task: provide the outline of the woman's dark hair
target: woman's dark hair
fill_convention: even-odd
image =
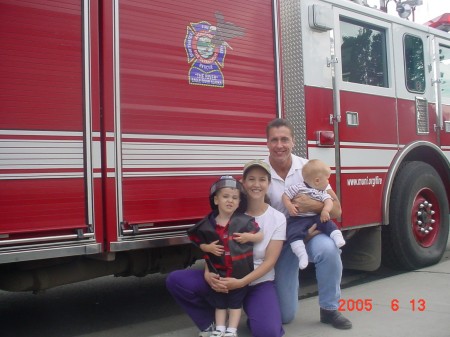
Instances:
[[[258,167],[256,166],[252,166],[254,167],[250,167],[249,169],[244,171],[243,178],[241,179],[245,180],[247,178],[248,174],[252,169]],[[268,195],[266,193],[264,199],[264,200],[267,204],[271,205],[270,199]],[[269,184],[271,181],[271,175],[267,173]],[[247,195],[246,197],[246,208],[247,206]],[[265,170],[261,168],[264,172],[266,172]],[[246,193],[245,191],[244,193]],[[242,196],[242,193],[241,194]]]

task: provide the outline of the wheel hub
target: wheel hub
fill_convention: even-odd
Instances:
[[[437,237],[439,230],[440,218],[439,207],[439,203],[431,190],[425,188],[419,192],[415,199],[411,215],[412,215],[412,221],[413,231],[416,241],[423,247],[429,247],[433,245]]]
[[[417,212],[417,221],[418,231],[424,234],[428,234],[434,229],[433,227],[435,223],[433,216],[435,212],[432,208],[432,204],[425,200],[424,202],[419,204],[418,206],[419,210]]]

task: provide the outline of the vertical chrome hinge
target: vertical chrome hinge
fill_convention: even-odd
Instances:
[[[329,67],[332,65],[330,64],[334,64],[338,63],[338,61],[337,57],[334,56],[330,58],[327,57],[327,67]]]
[[[341,121],[341,116],[339,116],[341,115],[335,116],[332,114],[330,114],[329,117],[330,123],[331,125],[335,123],[334,122],[340,123]]]

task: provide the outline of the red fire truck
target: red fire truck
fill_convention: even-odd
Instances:
[[[378,269],[382,258],[390,265],[410,270],[438,262],[445,250],[449,232],[450,154],[450,35],[347,0],[180,0],[176,1],[160,0],[0,0],[0,289],[11,291],[34,291],[106,275],[139,276],[188,266],[198,257],[186,238],[186,229],[208,212],[207,194],[210,184],[222,174],[240,175],[244,162],[267,156],[265,125],[276,116],[289,119],[295,128],[295,152],[303,157],[323,159],[333,168],[332,184],[340,198],[344,213],[338,221],[348,240],[342,256],[346,267],[364,270]]]

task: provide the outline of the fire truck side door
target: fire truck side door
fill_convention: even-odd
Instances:
[[[0,127],[0,212],[2,220],[0,227],[0,264],[5,263],[96,253],[101,251],[101,244],[96,241],[93,205],[93,158],[99,157],[99,152],[95,151],[91,124],[94,101],[92,100],[91,83],[97,72],[91,65],[91,40],[89,34],[90,25],[95,26],[96,16],[88,11],[83,11],[82,3],[71,4],[66,0],[53,5],[16,2],[0,5],[1,21],[8,30],[2,33],[2,72],[5,80],[1,81],[0,87],[3,94]]]
[[[397,150],[396,107],[392,43],[392,29],[390,23],[347,10],[335,10],[335,50],[338,61],[336,68],[335,95],[339,100],[338,136],[337,136],[340,173],[341,202],[343,211],[342,222],[343,227],[381,223],[381,209],[373,206],[381,204],[383,182],[385,178],[389,165]]]
[[[438,135],[434,127],[437,123],[435,104],[436,100],[434,87],[432,84],[432,64],[430,46],[432,45],[430,39],[425,32],[414,29],[407,26],[395,25],[395,31],[393,44],[396,67],[395,69],[397,100],[398,122],[398,133],[400,148],[414,141],[428,141],[432,143],[437,143]]]

